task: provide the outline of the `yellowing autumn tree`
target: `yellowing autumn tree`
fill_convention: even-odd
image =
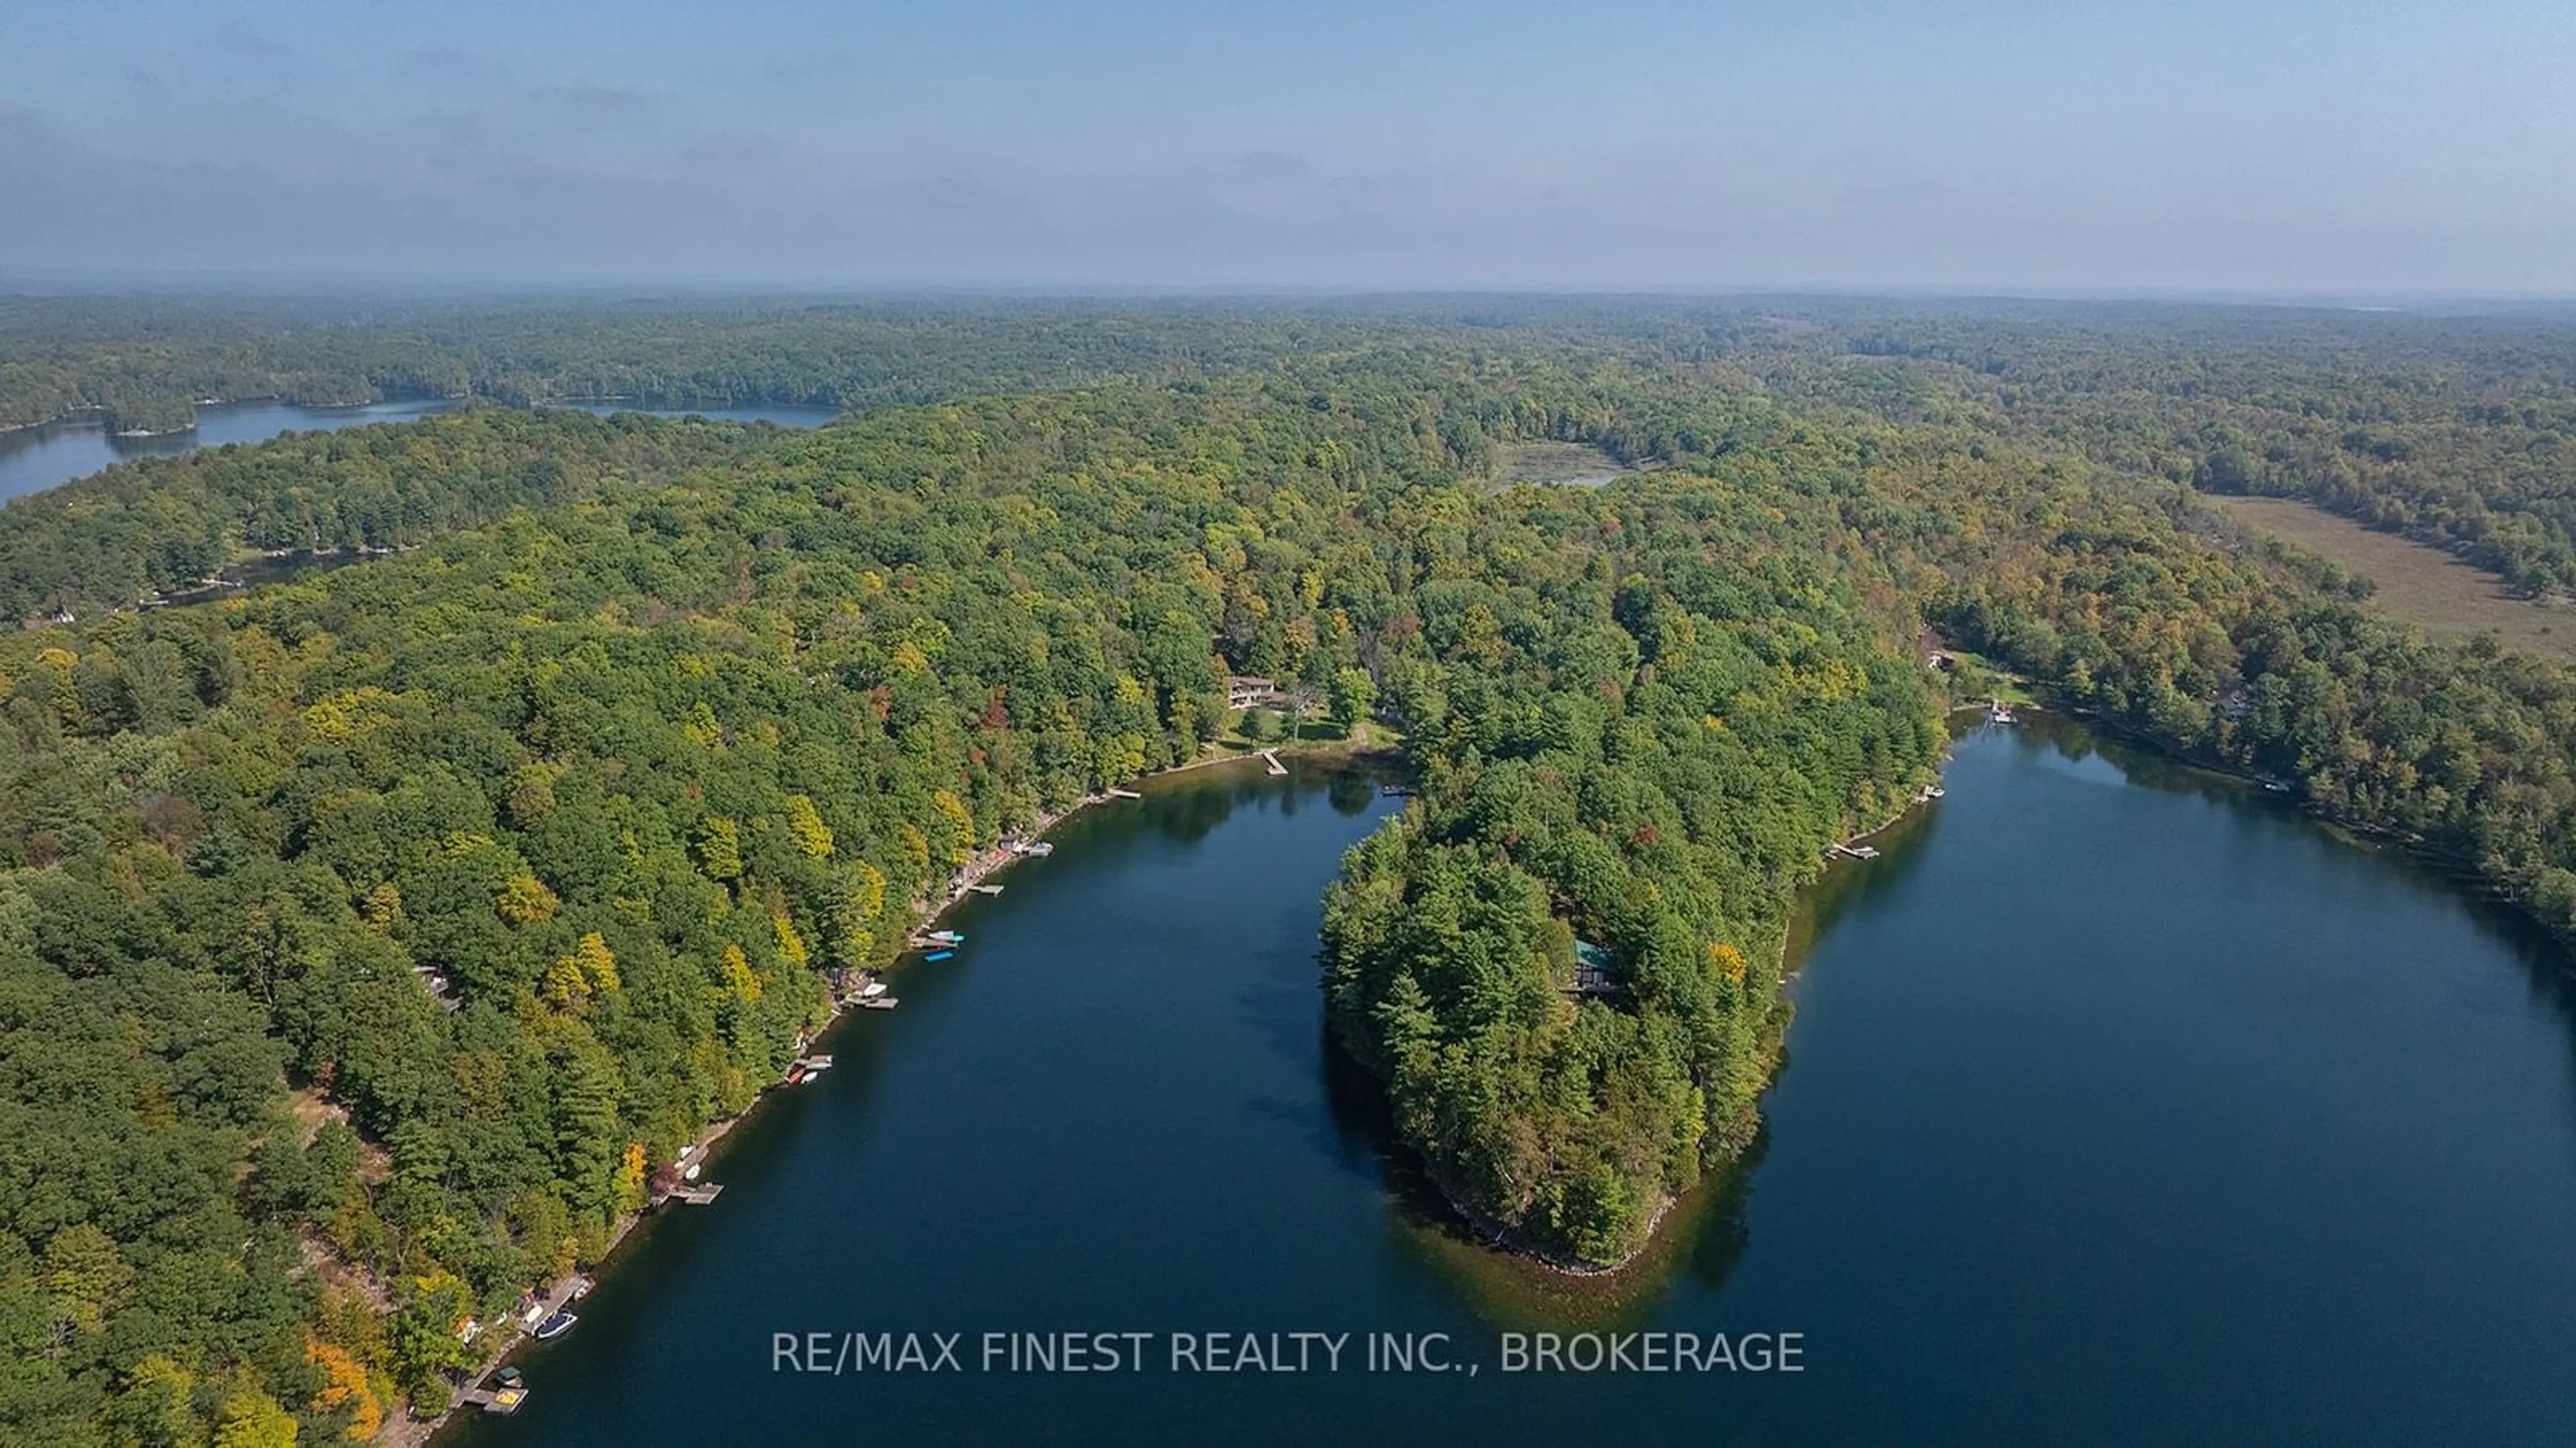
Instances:
[[[813,859],[828,858],[833,853],[835,842],[833,833],[823,821],[812,799],[803,793],[787,796],[785,803],[785,820],[790,837],[800,852]]]
[[[885,891],[884,875],[871,864],[863,860],[853,863],[845,886],[837,894],[827,914],[825,942],[831,964],[852,969],[864,963],[871,939],[870,926],[882,911]]]
[[[383,1409],[372,1390],[367,1369],[346,1350],[315,1337],[308,1337],[307,1358],[323,1373],[324,1385],[308,1404],[314,1413],[326,1415],[349,1409],[352,1414],[345,1437],[352,1442],[372,1439],[383,1425]]]
[[[114,1240],[93,1223],[80,1222],[53,1235],[41,1257],[41,1278],[51,1312],[58,1321],[67,1322],[85,1333],[102,1329],[106,1316],[124,1302],[133,1284],[133,1270],[120,1253]]]
[[[646,1188],[649,1166],[646,1151],[641,1142],[629,1142],[623,1153],[615,1185],[615,1206],[618,1211],[628,1212],[640,1210],[646,1203]]]
[[[710,815],[701,819],[695,831],[695,848],[703,870],[712,879],[729,882],[740,878],[744,870],[741,848],[741,830],[738,822],[726,816]]]
[[[810,957],[806,945],[790,919],[784,913],[773,915],[772,919],[781,958],[794,967],[803,968],[809,963]]]
[[[757,1002],[761,997],[763,988],[760,979],[752,969],[745,953],[739,945],[730,944],[725,947],[721,960],[720,972],[724,987],[735,998],[747,1004]]]
[[[495,908],[503,919],[515,925],[535,924],[551,918],[561,909],[561,901],[548,886],[531,874],[521,874],[508,881],[498,895]]]
[[[961,799],[951,791],[943,788],[933,791],[931,802],[934,810],[946,826],[944,858],[949,865],[962,865],[973,859],[975,838],[974,824],[971,813]]]
[[[392,881],[385,881],[370,888],[360,905],[360,916],[370,928],[379,932],[389,932],[403,920],[403,904],[400,890]]]
[[[298,1436],[298,1423],[279,1403],[261,1391],[245,1386],[226,1397],[219,1411],[218,1426],[212,1441],[214,1448],[295,1448]]]
[[[622,984],[611,952],[598,931],[584,934],[571,953],[550,963],[539,986],[539,997],[557,1010],[573,1010],[599,994],[618,990]]]
[[[594,989],[604,992],[618,990],[623,986],[613,955],[601,934],[594,931],[585,933],[576,944],[573,957]]]

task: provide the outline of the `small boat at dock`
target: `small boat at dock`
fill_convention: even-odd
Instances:
[[[873,981],[860,988],[858,995],[863,1000],[871,999],[884,995],[888,988],[884,983]]]
[[[953,946],[962,944],[966,938],[962,933],[945,929],[927,932],[923,939],[945,945]]]
[[[896,997],[889,996],[875,996],[860,1000],[857,1004],[864,1009],[889,1011],[896,1009],[899,1003]]]
[[[940,950],[929,953],[925,957],[926,962],[937,963],[953,959],[956,954],[955,950]]]
[[[534,1331],[535,1338],[544,1341],[560,1337],[571,1330],[579,1320],[576,1314],[559,1310],[545,1319]]]

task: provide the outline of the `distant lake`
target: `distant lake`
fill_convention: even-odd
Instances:
[[[1621,1277],[1577,1283],[1467,1242],[1390,1140],[1380,1090],[1325,1041],[1315,959],[1318,896],[1343,852],[1399,804],[1347,773],[1200,771],[1066,822],[1053,855],[1006,871],[1007,893],[957,910],[958,958],[899,972],[900,1012],[848,1021],[827,1039],[837,1067],[764,1109],[713,1153],[721,1201],[657,1215],[618,1253],[571,1336],[523,1355],[533,1397],[519,1419],[459,1421],[441,1448],[693,1443],[1758,1444],[2486,1444],[2575,1442],[2576,1037],[2566,956],[2397,855],[2336,838],[2275,797],[2043,719],[1962,739],[1942,799],[1880,838],[1883,858],[1835,868],[1803,910],[1795,1026],[1753,1159],[1677,1208],[1651,1253]],[[981,1332],[1441,1332],[1479,1375],[1366,1372],[1356,1340],[1338,1373],[1175,1372],[1161,1337],[1138,1374],[985,1371]],[[1504,1374],[1499,1334],[1533,1329],[1805,1333],[1801,1373]],[[774,1333],[963,1332],[962,1372],[780,1371]]]
[[[387,402],[345,407],[309,407],[279,403],[251,403],[200,407],[194,430],[144,437],[116,436],[96,422],[62,422],[0,435],[0,500],[42,491],[121,462],[142,458],[182,454],[203,446],[262,441],[293,430],[333,430],[372,423],[408,421],[452,409],[457,404],[444,398]]]
[[[332,430],[377,423],[406,422],[452,410],[460,404],[446,399],[392,401],[345,407],[311,407],[279,403],[242,403],[200,407],[197,426],[191,431],[144,437],[114,436],[98,423],[68,422],[0,434],[0,500],[46,490],[128,460],[185,453],[203,446],[258,442],[292,431]],[[636,407],[617,400],[562,404],[603,415],[630,410],[660,416],[701,415],[715,420],[765,421],[788,427],[816,427],[838,416],[836,408],[803,406],[764,406],[700,409],[659,409]]]

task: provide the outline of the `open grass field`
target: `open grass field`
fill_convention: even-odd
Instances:
[[[1953,661],[1952,697],[1963,705],[1995,699],[2015,708],[2039,703],[2025,680],[2003,664],[1979,654],[1950,645],[1945,648]]]
[[[2363,526],[2302,502],[2282,498],[2223,496],[2207,500],[2252,529],[2333,560],[2377,586],[2368,605],[2393,618],[2422,627],[2430,636],[2459,637],[2494,629],[2508,645],[2559,657],[2576,657],[2576,611],[2512,597],[2497,577],[2465,563],[2448,552]]]
[[[1504,486],[1526,483],[1550,486],[1601,487],[1632,470],[1598,448],[1578,443],[1536,442],[1500,448],[1495,479]]]

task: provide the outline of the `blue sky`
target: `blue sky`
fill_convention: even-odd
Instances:
[[[2576,6],[2513,0],[2113,4],[1814,0],[1810,3],[1162,3],[580,3],[12,0],[0,5],[0,269],[690,280],[773,284],[1623,288],[1825,286],[2576,294]]]

